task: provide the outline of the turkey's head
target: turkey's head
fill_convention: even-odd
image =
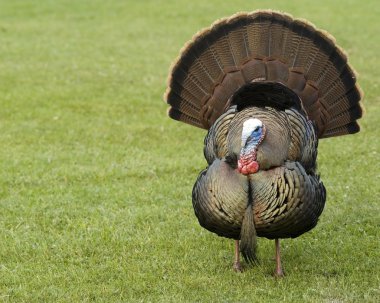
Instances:
[[[266,130],[264,125],[261,120],[254,118],[250,118],[243,123],[242,135],[241,142],[241,147],[240,156],[238,162],[238,170],[241,174],[246,175],[252,174],[256,173],[259,169],[259,164],[257,161],[257,149],[260,144],[264,139]]]

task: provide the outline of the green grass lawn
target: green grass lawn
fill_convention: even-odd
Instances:
[[[379,52],[380,4],[376,1],[212,1],[42,1],[0,0],[0,302],[335,302],[380,302],[380,284],[379,133],[380,119]],[[361,120],[362,132],[356,135],[320,141],[319,168],[328,193],[327,205],[315,230],[293,240],[282,240],[283,263],[287,277],[277,281],[271,275],[274,268],[274,242],[259,238],[259,264],[238,275],[232,271],[233,241],[211,234],[199,226],[191,205],[191,190],[199,171],[206,166],[202,151],[204,131],[170,120],[166,115],[167,106],[162,100],[169,67],[183,45],[196,32],[221,17],[258,8],[271,8],[286,11],[297,17],[307,18],[321,28],[329,30],[350,56],[350,61],[359,74],[359,81],[365,93],[366,116]]]

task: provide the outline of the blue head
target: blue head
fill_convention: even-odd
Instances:
[[[261,120],[254,118],[252,118],[247,120],[243,123],[242,138],[241,145],[242,149],[246,149],[249,150],[252,148],[256,147],[260,144],[264,137],[264,126]]]
[[[240,157],[238,163],[238,169],[242,174],[246,175],[254,173],[259,170],[259,164],[256,160],[256,154],[257,148],[264,138],[265,134],[265,127],[261,120],[254,118],[250,118],[243,123],[243,128],[242,132]]]

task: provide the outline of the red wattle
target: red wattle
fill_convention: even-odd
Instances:
[[[259,165],[257,161],[253,161],[251,162],[247,165],[247,169],[251,174],[256,173],[259,169]]]
[[[256,161],[249,161],[239,160],[238,163],[238,170],[241,174],[246,175],[252,174],[256,173],[259,169],[259,163]]]

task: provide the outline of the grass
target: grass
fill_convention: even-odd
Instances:
[[[378,80],[379,22],[380,6],[377,1],[346,1],[344,5],[337,1],[260,1],[147,1],[0,1],[0,301],[9,302],[380,302],[379,205],[379,145],[380,89]],[[202,152],[204,131],[169,120],[166,116],[167,107],[162,100],[168,68],[184,43],[197,31],[223,16],[260,7],[284,10],[298,17],[307,18],[321,28],[328,29],[350,56],[350,61],[359,73],[359,81],[366,95],[364,102],[367,110],[361,134],[320,141],[319,168],[328,192],[327,205],[317,228],[296,240],[283,240],[283,260],[287,277],[278,281],[272,277],[274,244],[266,239],[259,239],[260,266],[250,268],[242,274],[232,273],[233,242],[211,234],[198,225],[191,206],[191,190],[197,174],[205,165]]]

